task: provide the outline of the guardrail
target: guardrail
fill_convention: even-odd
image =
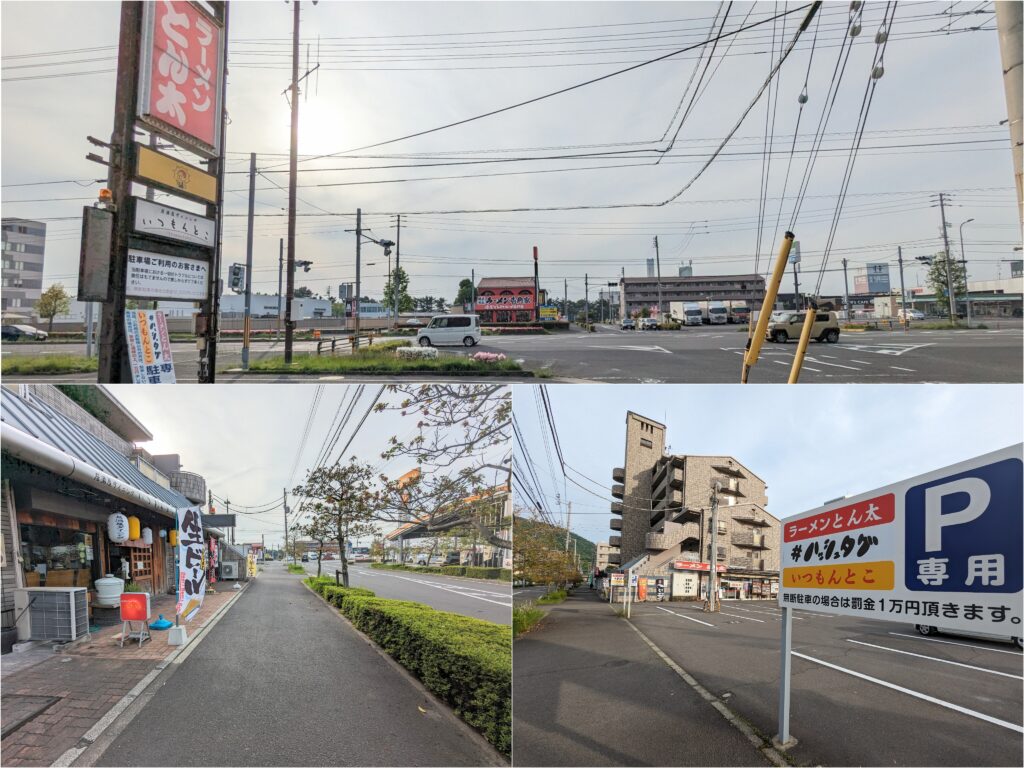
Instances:
[[[370,348],[373,344],[374,334],[366,334],[354,335],[353,335],[317,340],[316,352],[318,356],[322,355],[325,348],[329,347],[331,355],[337,354],[339,344],[348,346],[353,353],[357,348],[365,346]]]

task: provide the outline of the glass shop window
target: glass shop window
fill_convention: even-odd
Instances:
[[[22,558],[26,586],[67,587],[89,587],[93,579],[97,577],[99,565],[94,534],[54,527],[23,524],[20,527]]]

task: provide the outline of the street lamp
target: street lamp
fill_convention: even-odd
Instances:
[[[967,280],[966,255],[965,255],[963,235],[963,228],[965,224],[975,221],[973,217],[960,224],[959,228],[961,245],[961,259],[964,270],[965,286],[965,297],[967,316],[967,327],[971,328],[971,313],[969,291],[969,286]]]

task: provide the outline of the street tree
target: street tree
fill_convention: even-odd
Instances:
[[[533,583],[553,585],[574,583],[580,581],[580,576],[570,553],[565,550],[564,545],[565,529],[559,529],[541,521],[526,518],[521,510],[517,510],[514,520],[514,533],[513,570],[514,578]]]
[[[389,460],[404,457],[415,463],[416,469],[395,480],[382,474],[379,479],[382,487],[378,519],[402,523],[416,520],[434,532],[469,526],[476,529],[483,540],[498,548],[509,549],[511,545],[504,504],[511,482],[511,390],[507,386],[495,384],[459,385],[426,384],[422,385],[391,385],[388,390],[402,398],[396,403],[378,403],[375,411],[393,410],[414,421],[418,435],[410,439],[392,436],[381,458]]]
[[[304,484],[296,487],[293,492],[296,496],[304,498],[309,506],[313,519],[326,528],[328,537],[338,541],[343,585],[349,587],[348,559],[346,555],[346,541],[375,533],[374,520],[378,512],[378,494],[373,487],[373,468],[352,458],[348,463],[340,463],[330,466],[320,466],[308,473]]]
[[[454,305],[462,306],[473,301],[473,291],[474,287],[473,282],[469,279],[462,279],[459,284],[458,292],[453,302]]]
[[[294,289],[293,294],[294,298],[313,298],[313,291],[309,288],[305,286],[301,286]]]
[[[335,538],[327,516],[319,513],[315,508],[320,505],[316,504],[307,524],[296,526],[295,534],[297,539],[300,535],[306,537],[318,544],[317,577],[321,576],[325,544]]]
[[[948,308],[949,304],[947,275],[950,269],[950,262],[946,257],[945,252],[940,251],[932,258],[926,278],[927,283],[933,291],[940,306]],[[951,271],[954,295],[960,298],[966,294],[966,272],[962,262],[957,261],[953,258]]]
[[[68,313],[70,306],[70,297],[62,283],[55,283],[42,293],[34,308],[41,319],[49,319],[47,332],[51,332],[55,316]]]
[[[393,308],[395,304],[395,295],[396,289],[399,300],[398,312],[408,312],[414,309],[414,299],[409,295],[408,291],[410,279],[407,273],[402,267],[396,267],[385,286],[383,294],[383,302],[387,308]]]
[[[447,303],[443,298],[439,297],[435,299],[435,305],[434,309],[438,312],[445,312],[447,308]]]

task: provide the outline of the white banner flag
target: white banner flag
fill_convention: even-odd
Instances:
[[[198,612],[202,604],[205,593],[206,582],[205,563],[205,550],[202,525],[202,514],[199,507],[177,508],[178,536],[178,563],[179,567],[177,613],[184,621],[190,621]]]

